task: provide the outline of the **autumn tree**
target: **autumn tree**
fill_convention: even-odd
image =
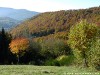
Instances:
[[[82,21],[81,22],[76,24],[75,26],[71,27],[70,32],[68,37],[68,39],[69,37],[68,42],[70,46],[73,50],[74,56],[75,54],[76,60],[77,58],[79,63],[79,61],[84,64],[84,66],[88,67],[86,66],[88,66],[87,56],[87,52],[91,46],[90,46],[92,41],[95,40],[98,35],[98,27],[95,25],[91,23],[86,22],[86,20]]]
[[[12,53],[16,55],[17,56],[18,64],[19,62],[19,58],[24,55],[27,50],[28,52],[29,44],[29,40],[26,38],[19,38],[12,40],[9,47],[10,47]]]

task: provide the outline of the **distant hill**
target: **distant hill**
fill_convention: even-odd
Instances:
[[[38,12],[26,10],[24,9],[16,9],[10,8],[0,7],[0,30],[3,26],[5,29],[9,29],[16,26],[27,19],[28,19],[40,13],[38,13]]]
[[[21,23],[20,21],[7,17],[0,17],[0,29],[3,27],[8,30],[9,29],[14,27]]]
[[[48,12],[39,14],[39,15],[32,18],[28,20],[27,20],[21,24],[11,30],[11,34],[15,37],[25,36],[32,37],[37,37],[46,36],[51,34],[55,34],[56,33],[66,31],[67,33],[70,29],[70,27],[74,25],[81,20],[86,19],[88,22],[98,24],[96,25],[100,25],[100,7],[95,7],[87,9],[71,10],[67,10],[67,11],[65,10],[53,12]]]
[[[21,21],[22,19],[22,21],[32,17],[40,13],[38,13],[38,12],[26,10],[24,9],[16,9],[10,8],[0,7],[0,17],[7,17],[17,20]]]

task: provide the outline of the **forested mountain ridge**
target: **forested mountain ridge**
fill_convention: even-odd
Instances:
[[[8,30],[11,29],[11,28],[16,26],[25,20],[30,18],[40,13],[38,13],[38,12],[26,10],[24,9],[17,9],[2,7],[0,7],[0,29],[3,27]]]
[[[10,30],[9,29],[14,27],[21,23],[22,22],[8,17],[0,17],[0,31],[3,26],[6,30]]]
[[[89,22],[91,23],[91,22],[96,24],[99,25],[100,23],[100,7],[94,7],[92,8],[85,9],[73,10],[65,10],[53,12],[50,12],[42,13],[28,20],[27,20],[21,24],[17,26],[18,27],[12,29],[10,32],[14,37],[25,36],[32,37],[36,37],[45,36],[51,34],[53,34],[59,32],[65,31],[69,31],[71,26],[74,25],[81,20],[85,19]]]
[[[7,17],[17,20],[22,21],[32,17],[35,15],[40,14],[38,12],[26,10],[27,9],[16,9],[3,7],[0,7],[0,17]]]

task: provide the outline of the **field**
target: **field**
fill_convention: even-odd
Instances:
[[[40,66],[26,65],[1,65],[0,68],[0,75],[100,75],[100,72],[98,71],[93,71],[89,69],[78,68],[74,67],[66,67],[68,66],[63,67],[59,67],[55,66],[57,67],[53,66]]]

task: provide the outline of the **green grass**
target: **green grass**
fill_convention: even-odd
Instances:
[[[51,66],[40,66],[26,65],[1,65],[0,68],[0,75],[100,75],[100,72],[98,71],[92,71],[91,69],[81,68],[74,67],[70,66],[69,67],[65,66],[64,67],[62,66],[63,67]],[[87,74],[84,74],[85,73]],[[89,74],[90,73],[92,74]]]

